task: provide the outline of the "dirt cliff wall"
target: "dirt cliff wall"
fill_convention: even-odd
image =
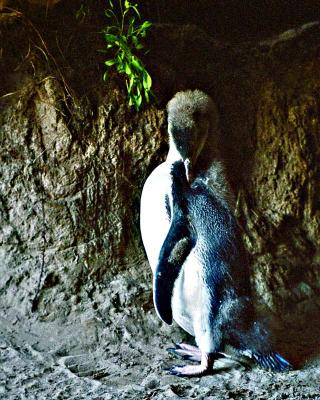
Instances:
[[[195,26],[155,25],[146,43],[151,50],[145,61],[153,77],[158,103],[138,114],[126,107],[122,83],[115,76],[107,86],[101,82],[102,68],[97,50],[103,46],[100,36],[92,34],[92,26],[75,22],[68,29],[73,32],[66,50],[57,44],[66,42],[65,34],[48,21],[46,30],[17,15],[5,23],[2,73],[1,142],[0,215],[1,223],[0,244],[0,293],[3,312],[17,308],[22,315],[47,320],[66,317],[74,311],[92,310],[104,318],[110,334],[114,332],[113,320],[118,319],[119,339],[127,327],[121,322],[125,315],[132,321],[153,318],[151,279],[140,240],[138,221],[140,192],[146,176],[166,155],[166,139],[165,104],[177,90],[197,87],[212,95],[220,111],[221,144],[229,178],[237,199],[237,210],[252,261],[252,281],[258,305],[276,315],[297,311],[301,319],[301,328],[319,308],[319,164],[319,24],[312,24],[259,43],[247,43],[237,46],[223,45]],[[160,324],[152,322],[151,334]],[[133,327],[136,336],[140,330]]]

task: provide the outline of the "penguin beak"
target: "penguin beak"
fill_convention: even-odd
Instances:
[[[188,182],[191,184],[193,180],[192,171],[192,163],[190,159],[188,157],[184,162],[186,173],[186,177]]]

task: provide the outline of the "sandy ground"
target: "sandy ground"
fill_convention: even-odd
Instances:
[[[137,339],[127,331],[120,342],[116,337],[112,338],[99,319],[83,315],[77,320],[76,316],[64,320],[42,323],[30,320],[26,320],[14,313],[0,318],[0,400],[14,400],[89,399],[93,400],[122,399],[234,399],[320,399],[320,361],[314,360],[300,369],[284,373],[274,373],[256,368],[247,368],[236,362],[223,360],[216,362],[216,370],[214,375],[201,378],[184,379],[168,375],[163,369],[175,363],[181,364],[181,360],[177,360],[165,350],[170,344],[170,328],[162,327],[151,310],[146,317],[150,329],[160,330],[150,338],[147,333],[147,327],[142,322],[140,334]],[[172,340],[181,340],[181,332],[173,327]],[[138,331],[140,321],[136,321]]]

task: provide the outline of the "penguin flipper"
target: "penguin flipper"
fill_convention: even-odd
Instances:
[[[172,324],[172,314],[171,301],[174,285],[183,264],[195,243],[194,234],[187,216],[188,215],[187,202],[186,198],[188,190],[188,185],[184,163],[180,160],[172,164],[170,173],[172,181],[171,193],[172,199],[172,208],[170,211],[172,218],[170,228],[160,251],[158,262],[154,273],[153,292],[155,308],[160,318],[169,325]]]
[[[153,284],[154,288],[153,292],[155,308],[160,318],[165,322],[170,325],[172,324],[172,314],[171,301],[174,284],[178,276],[184,262],[194,245],[193,239],[188,228],[188,224],[186,224],[183,217],[177,221],[177,215],[174,216],[170,229],[160,252],[159,261],[155,271]]]

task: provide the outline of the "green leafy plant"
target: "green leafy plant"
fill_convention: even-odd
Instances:
[[[115,68],[119,74],[124,74],[126,78],[126,84],[129,101],[129,106],[133,106],[137,111],[141,109],[144,102],[149,103],[152,95],[152,80],[143,63],[136,54],[145,48],[140,41],[146,36],[147,30],[151,27],[151,22],[147,21],[141,22],[141,17],[136,4],[128,0],[118,0],[118,7],[116,8],[112,0],[108,0],[110,6],[106,9],[105,14],[108,19],[109,24],[103,31],[108,50],[114,50],[113,57],[105,61],[107,69],[102,79],[107,80],[109,69]]]

